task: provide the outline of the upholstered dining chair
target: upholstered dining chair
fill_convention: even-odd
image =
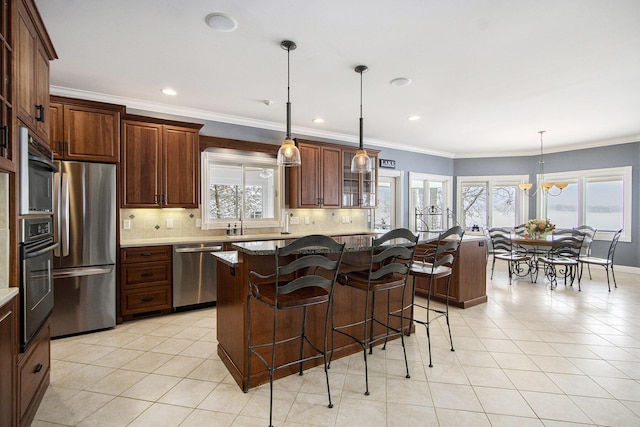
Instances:
[[[253,355],[262,362],[268,371],[270,387],[269,424],[272,427],[273,401],[273,389],[274,371],[285,367],[298,365],[299,375],[303,374],[303,363],[322,357],[324,363],[329,403],[329,409],[332,405],[327,368],[327,334],[330,308],[336,279],[344,251],[345,243],[340,244],[330,237],[322,235],[312,235],[300,238],[285,246],[276,248],[275,259],[275,272],[267,275],[253,271],[249,271],[249,293],[247,297],[247,313],[248,333],[247,337],[248,359],[248,376],[244,391],[247,392],[252,372],[252,361]],[[258,343],[252,342],[251,331],[252,313],[264,321],[265,317],[251,308],[251,301],[258,301],[272,310],[271,325],[265,324],[265,328],[272,327],[272,341]],[[325,303],[323,343],[312,343],[306,331],[307,315],[309,307]],[[301,329],[297,335],[282,337],[282,330],[290,329],[278,323],[278,313],[283,310],[297,310],[301,312]],[[277,362],[275,353],[278,346],[295,340],[299,341],[299,353],[296,359]]]
[[[580,225],[574,229],[581,232],[584,234],[583,246],[581,252],[581,258],[590,257],[591,255],[591,246],[593,241],[594,241],[597,230],[596,228],[588,225]],[[592,279],[590,267],[590,264],[587,264],[587,267],[589,275],[589,279]]]
[[[612,274],[615,288],[617,288],[617,284],[614,271],[614,259],[615,251],[623,229],[619,229],[614,235],[610,244],[606,258],[601,258],[588,256],[580,258],[579,289],[580,287],[580,279],[582,275],[582,271],[584,264],[591,265],[599,265],[605,267],[609,292],[611,292],[609,274],[609,268]]]
[[[343,264],[349,271],[344,273],[340,273],[337,280],[340,285],[349,287],[361,292],[364,303],[364,312],[361,320],[348,324],[332,326],[332,348],[330,362],[333,355],[335,332],[350,338],[362,347],[365,367],[365,395],[369,395],[367,349],[371,355],[375,343],[384,341],[386,346],[387,340],[392,337],[399,337],[403,348],[406,371],[406,378],[410,378],[409,370],[404,340],[405,327],[405,320],[404,309],[399,312],[400,321],[392,325],[393,312],[397,309],[389,306],[389,292],[395,291],[403,293],[401,301],[405,301],[406,284],[408,275],[415,253],[418,236],[408,229],[401,228],[390,231],[378,238],[373,238],[367,264],[358,266]],[[385,313],[376,313],[376,299],[378,294],[387,301]]]
[[[531,255],[523,247],[513,244],[511,233],[511,229],[507,228],[495,228],[490,230],[492,245],[495,251],[493,264],[491,278],[493,278],[493,271],[496,259],[507,262],[508,270],[509,284],[511,284],[513,275],[522,276],[533,273],[530,265]]]
[[[571,286],[577,276],[579,281],[578,267],[584,238],[584,234],[576,230],[564,230],[557,234],[553,234],[551,248],[548,253],[538,259],[538,262],[544,265],[545,274],[551,285],[551,289],[557,288],[557,278],[559,274],[563,276],[565,287],[569,277]]]

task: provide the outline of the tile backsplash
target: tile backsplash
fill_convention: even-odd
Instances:
[[[120,209],[120,232],[121,240],[155,238],[210,236],[226,235],[226,229],[202,230],[196,223],[201,217],[200,209]],[[327,233],[356,232],[366,231],[370,229],[370,211],[365,209],[292,209],[288,211],[290,220],[289,231],[293,233],[302,232],[314,233],[319,232]],[[274,228],[251,228],[247,230],[246,235],[256,234],[275,233],[282,231],[280,227]],[[129,228],[125,230],[125,221],[128,221]],[[297,218],[298,224],[293,224]]]
[[[9,225],[9,175],[6,173],[0,173],[0,288],[7,288],[9,285],[9,261],[10,251],[9,240],[10,236]]]

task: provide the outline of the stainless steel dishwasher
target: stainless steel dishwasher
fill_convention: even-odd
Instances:
[[[173,246],[173,308],[188,308],[215,304],[216,299],[216,261],[210,252],[222,251],[222,243],[194,243],[190,244],[177,244]]]

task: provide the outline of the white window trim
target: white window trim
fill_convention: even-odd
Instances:
[[[602,177],[617,177],[622,176],[623,180],[623,199],[624,203],[623,212],[623,232],[620,237],[620,241],[631,242],[632,228],[632,197],[633,193],[632,166],[619,167],[587,170],[578,170],[566,172],[549,173],[545,173],[545,181],[560,182],[564,181],[577,182],[579,186],[578,201],[580,210],[579,214],[579,221],[583,221],[585,217],[585,206],[583,202],[586,190],[584,185],[587,179]],[[595,240],[612,240],[614,232],[596,231]],[[539,196],[539,212],[544,211],[544,199]]]
[[[443,186],[443,194],[445,199],[443,203],[446,210],[447,208],[453,212],[453,177],[451,176],[428,174],[416,172],[409,172],[408,193],[410,196],[412,181],[416,180],[427,181],[442,182]],[[416,229],[415,218],[415,207],[412,198],[409,196],[409,227],[412,231]]]
[[[461,188],[462,184],[484,184],[488,182],[490,186],[519,184],[528,182],[529,176],[527,175],[499,175],[495,176],[489,175],[484,176],[456,176],[457,200],[457,206],[460,207],[463,205]],[[519,215],[516,223],[521,224],[527,221],[529,209],[529,201],[530,197],[525,196],[522,192],[517,195],[517,202],[519,206]],[[459,209],[456,215],[459,225],[464,222],[462,217],[463,213],[461,209]],[[491,203],[489,199],[487,203]]]
[[[229,223],[229,219],[219,219],[213,220],[209,219],[209,210],[207,202],[209,196],[205,196],[207,188],[204,184],[209,182],[209,163],[229,165],[242,166],[270,167],[274,168],[274,185],[275,189],[274,198],[274,212],[275,218],[271,219],[250,219],[244,218],[244,212],[241,212],[241,217],[242,225],[246,228],[257,228],[280,227],[281,223],[281,208],[282,204],[280,200],[281,195],[284,194],[283,187],[284,183],[282,167],[277,166],[275,157],[264,153],[254,153],[242,154],[225,152],[229,150],[207,149],[201,153],[201,229],[205,230],[210,229],[226,229]]]
[[[395,198],[396,200],[395,211],[394,211],[396,227],[398,228],[405,227],[406,225],[405,219],[402,214],[402,207],[405,206],[404,201],[404,194],[402,190],[404,187],[404,179],[405,175],[403,171],[379,169],[378,174],[378,178],[385,177],[395,178]]]

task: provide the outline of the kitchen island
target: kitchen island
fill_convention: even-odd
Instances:
[[[247,380],[247,320],[246,305],[248,293],[248,275],[251,270],[264,274],[274,273],[274,256],[276,247],[287,245],[287,240],[239,242],[232,245],[233,251],[217,252],[212,254],[218,259],[217,320],[218,354],[239,386],[243,388]],[[335,324],[339,325],[351,323],[362,318],[364,314],[363,293],[358,290],[336,284],[334,296],[334,308]],[[347,270],[346,264],[357,265],[368,263],[368,253],[371,248],[371,235],[334,237],[337,241],[346,243],[342,272]],[[251,304],[252,326],[251,335],[254,342],[270,342],[272,334],[272,314],[269,308],[261,304]],[[321,305],[309,308],[308,317],[308,333],[313,342],[322,343],[324,335],[324,318],[326,307]],[[283,337],[295,335],[300,329],[301,316],[294,310],[285,310],[279,314],[277,328]],[[346,356],[361,350],[360,346],[347,337],[336,334],[334,348],[334,359]],[[268,372],[256,357],[252,361],[253,371],[249,388],[268,382]],[[284,348],[276,356],[276,364],[295,359],[299,348],[294,341],[290,347]],[[389,303],[392,309],[409,303],[410,296],[408,291],[403,304],[401,289],[394,289],[389,294]],[[421,233],[418,244],[424,245],[437,239],[437,233]],[[376,300],[376,313],[384,313],[387,308],[387,298],[379,296]],[[276,371],[276,377],[282,377],[297,372],[296,366]],[[378,336],[384,332],[380,325],[376,325],[373,335]],[[481,240],[484,250],[484,240],[474,238],[477,246]],[[329,348],[331,348],[331,337],[329,337]],[[305,370],[313,366],[310,362]],[[483,262],[482,269],[483,274],[485,270]],[[316,360],[316,365],[322,361]],[[487,260],[483,254],[482,259]]]

